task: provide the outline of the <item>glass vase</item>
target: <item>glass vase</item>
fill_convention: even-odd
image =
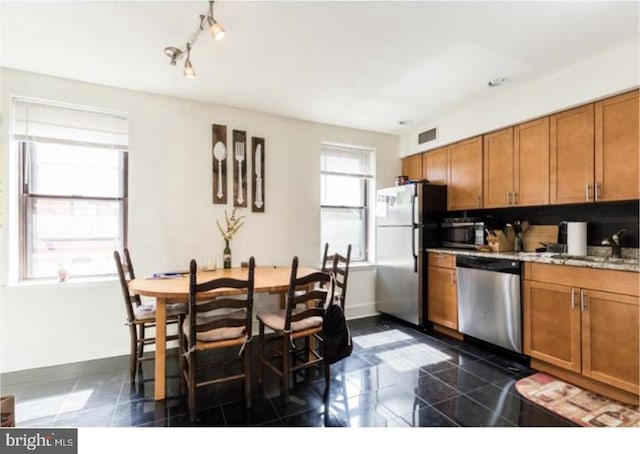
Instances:
[[[223,251],[223,265],[224,269],[230,269],[231,267],[231,251],[229,245],[229,241],[225,239],[225,247]]]

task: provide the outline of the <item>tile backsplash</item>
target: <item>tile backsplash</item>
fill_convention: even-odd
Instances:
[[[622,246],[629,248],[639,248],[639,216],[640,200],[630,201],[589,203],[569,205],[549,205],[533,207],[516,207],[448,212],[446,217],[481,216],[490,215],[507,223],[511,223],[515,220],[527,220],[533,225],[559,224],[563,221],[582,221],[587,222],[587,242],[589,246],[600,246],[603,239],[622,229],[627,230],[622,236]],[[563,242],[562,237],[559,242]]]

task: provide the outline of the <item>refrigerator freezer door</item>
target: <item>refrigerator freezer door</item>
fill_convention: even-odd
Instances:
[[[391,315],[416,325],[420,324],[419,281],[420,273],[414,271],[415,263],[413,253],[413,227],[407,226],[390,226],[377,228],[376,245],[377,259],[376,294],[376,309],[380,312]],[[416,231],[417,238],[420,231]]]
[[[414,200],[416,192],[416,184],[410,184],[408,185],[399,186],[378,190],[376,200],[376,225],[381,226],[402,225],[409,226],[418,221],[417,215],[414,211],[415,207]]]

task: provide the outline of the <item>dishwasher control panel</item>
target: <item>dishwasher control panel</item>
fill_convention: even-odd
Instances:
[[[521,274],[521,270],[522,266],[520,261],[517,260],[507,259],[470,256],[457,255],[456,260],[456,267],[461,268],[470,268],[503,273],[516,274]]]

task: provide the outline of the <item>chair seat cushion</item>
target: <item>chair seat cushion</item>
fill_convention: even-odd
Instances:
[[[141,304],[140,306],[134,307],[134,313],[136,320],[143,321],[154,321],[156,316],[156,307],[155,303],[151,304]],[[187,304],[167,304],[167,317],[176,317],[180,314],[184,314],[187,308]]]
[[[239,338],[245,336],[245,326],[239,327],[224,327],[196,333],[196,340],[204,342],[209,342]],[[243,309],[224,314],[211,316],[199,315],[196,316],[196,324],[199,325],[211,322],[225,318],[231,318],[245,320],[246,318],[246,311]],[[189,316],[187,316],[184,321],[182,327],[185,336],[189,337]]]
[[[263,324],[275,331],[283,331],[285,323],[286,310],[276,310],[278,311],[258,312],[257,317]],[[313,316],[291,323],[291,330],[294,332],[320,326],[322,325],[322,317],[318,316]],[[307,309],[294,309],[291,314],[296,314]]]

